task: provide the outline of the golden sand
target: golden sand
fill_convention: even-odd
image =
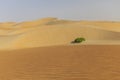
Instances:
[[[33,21],[29,21],[17,23],[14,22],[0,23],[0,80],[120,80],[120,26],[120,22],[97,21],[78,21],[62,20],[55,18],[44,18],[46,19],[42,19]],[[80,44],[71,44],[72,41],[78,37],[83,37],[87,40],[86,41]]]
[[[59,46],[49,47],[35,48],[31,48],[18,50],[4,51],[0,51],[0,80],[120,80],[120,46],[111,46],[103,45],[93,46],[91,45],[81,46],[77,45],[79,46]]]

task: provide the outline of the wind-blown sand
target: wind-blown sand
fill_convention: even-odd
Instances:
[[[60,20],[56,18],[47,18],[39,20],[18,23],[14,22],[0,23],[0,80],[120,80],[120,47],[120,22],[95,21],[76,21],[64,20]],[[87,40],[86,41],[80,44],[72,44],[71,42],[78,37],[83,37]]]
[[[10,51],[1,51],[0,54],[0,80],[119,80],[120,78],[120,46],[108,46],[104,45],[92,46],[91,45],[81,46],[77,45],[79,46],[59,46],[49,47],[35,48],[18,50]]]

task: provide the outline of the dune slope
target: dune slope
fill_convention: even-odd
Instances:
[[[105,41],[105,40],[109,42],[110,41],[119,41],[120,39],[120,33],[116,32],[108,31],[95,28],[90,27],[86,27],[77,25],[73,26],[69,25],[64,25],[60,26],[45,26],[37,28],[33,30],[22,35],[15,40],[15,47],[33,47],[46,46],[61,45],[71,44],[71,43],[74,39],[78,37],[82,37],[86,38],[87,41],[83,44],[86,44],[88,40],[89,41]],[[94,45],[94,42],[93,43]]]

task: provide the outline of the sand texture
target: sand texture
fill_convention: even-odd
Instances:
[[[0,80],[119,80],[120,78],[120,46],[110,46],[102,45],[95,46],[90,45],[82,46],[77,45],[79,46],[59,46],[49,47],[35,48],[10,51],[0,51]]]

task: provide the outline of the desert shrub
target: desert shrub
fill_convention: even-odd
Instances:
[[[71,43],[81,43],[86,40],[84,39],[86,38],[79,37],[81,38],[77,38]]]

